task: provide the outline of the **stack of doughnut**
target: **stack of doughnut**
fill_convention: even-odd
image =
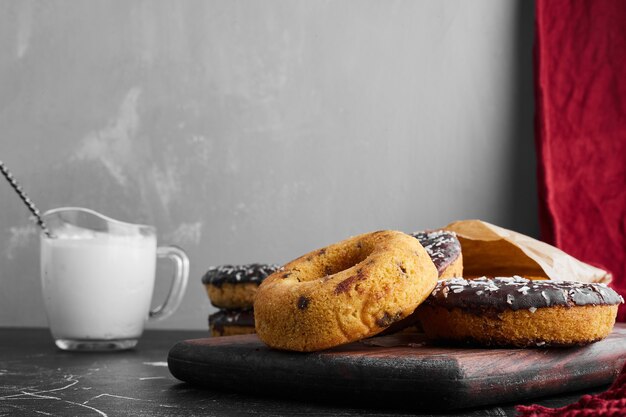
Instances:
[[[253,306],[254,295],[262,281],[269,275],[278,269],[279,265],[254,263],[243,265],[225,265],[210,267],[202,278],[207,294],[212,304],[220,310],[208,316],[208,320],[211,336],[225,336],[255,333]]]
[[[437,341],[509,347],[562,346],[584,345],[604,338],[611,332],[622,298],[606,285],[565,281],[532,281],[523,277],[463,279],[461,246],[453,232],[425,231],[409,235],[398,231],[384,230],[356,236],[306,254],[288,263],[265,279],[259,287],[254,300],[254,317],[257,334],[264,343],[275,349],[307,352],[327,349],[356,341],[411,324],[418,319],[427,336]]]

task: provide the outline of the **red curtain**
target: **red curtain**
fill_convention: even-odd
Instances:
[[[536,141],[542,238],[581,260],[608,270],[613,274],[612,287],[626,297],[626,0],[537,0],[535,16],[535,57]],[[626,306],[621,305],[618,321],[626,321]]]

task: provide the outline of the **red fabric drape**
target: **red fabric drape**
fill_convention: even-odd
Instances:
[[[581,397],[579,401],[561,408],[552,409],[538,405],[522,406],[517,406],[518,417],[596,417],[600,416],[613,417],[620,417],[626,415],[626,364],[620,374],[608,391],[595,395],[585,395]]]
[[[536,141],[542,238],[581,260],[609,270],[613,275],[612,287],[626,297],[626,0],[537,0],[535,15],[535,49]],[[621,305],[618,321],[626,321],[626,306]]]

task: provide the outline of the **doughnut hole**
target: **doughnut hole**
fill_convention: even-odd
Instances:
[[[317,280],[329,276],[335,275],[339,273],[353,268],[364,261],[375,249],[373,242],[366,239],[361,239],[343,247],[332,247],[323,248],[305,255],[304,255],[286,265],[284,274],[288,274],[295,279],[300,279],[300,282],[304,281]],[[288,268],[295,264],[297,267]]]

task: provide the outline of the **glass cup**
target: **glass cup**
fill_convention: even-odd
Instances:
[[[187,284],[189,269],[189,259],[182,250],[174,246],[157,247],[155,227],[132,224],[114,220],[92,210],[82,208],[68,207],[50,210],[43,215],[51,236],[41,233],[41,272],[43,296],[51,332],[57,346],[64,350],[120,350],[133,348],[142,334],[146,320],[162,319],[172,314],[181,303]],[[169,292],[163,304],[151,310],[157,258],[168,258],[175,264],[174,275]]]

